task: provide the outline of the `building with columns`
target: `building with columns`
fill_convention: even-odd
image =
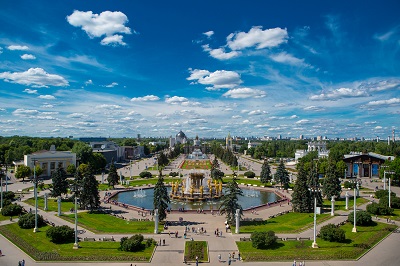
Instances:
[[[32,170],[34,167],[34,165],[39,165],[43,170],[43,175],[50,176],[55,171],[59,168],[63,168],[65,169],[71,164],[76,165],[76,154],[69,151],[57,151],[54,145],[51,145],[49,152],[46,150],[38,151],[32,154],[24,155],[24,165],[29,166]]]
[[[328,157],[329,155],[329,150],[327,150],[327,145],[325,141],[312,141],[307,143],[308,147],[307,150],[296,150],[295,155],[295,161],[298,162],[298,160],[306,155],[310,152],[317,151],[318,153],[318,158]]]
[[[343,161],[347,164],[346,174],[346,178],[352,178],[356,177],[358,178],[367,177],[371,178],[375,177],[379,177],[379,170],[384,162],[388,160],[390,161],[396,158],[393,156],[386,156],[371,152],[367,153],[360,153],[362,152],[357,153],[355,152],[350,154],[344,155]]]

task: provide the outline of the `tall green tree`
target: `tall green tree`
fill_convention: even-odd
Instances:
[[[160,174],[158,178],[158,180],[154,188],[154,196],[153,203],[154,209],[158,209],[159,217],[161,221],[165,219],[167,215],[166,216],[166,211],[168,207],[168,203],[170,203],[170,199],[168,194],[167,189],[164,184],[164,180],[162,175]]]
[[[243,195],[243,191],[238,186],[236,173],[235,172],[231,181],[227,183],[225,193],[222,197],[222,202],[220,206],[219,210],[221,214],[225,214],[227,220],[229,224],[233,224],[235,220],[236,209],[240,209],[240,215],[242,215],[243,211],[242,207],[239,203],[238,198],[239,196]]]
[[[68,189],[67,173],[66,172],[64,169],[65,168],[58,168],[57,170],[53,172],[51,176],[52,180],[52,186],[51,193],[53,197],[57,197],[67,193]]]
[[[300,163],[299,163],[297,167],[298,172],[297,174],[297,178],[294,187],[292,197],[292,202],[293,210],[296,212],[304,213],[308,213],[312,211],[312,202],[311,193],[307,186],[308,175],[304,167],[304,164]]]
[[[211,168],[210,174],[211,172],[211,178],[215,180],[222,180],[224,173],[219,169],[220,165],[218,160],[216,156],[215,155],[212,163]]]
[[[19,179],[22,178],[24,183],[24,178],[29,177],[31,175],[31,171],[30,167],[24,165],[20,165],[20,167],[19,165],[16,171],[15,176],[15,177]]]
[[[108,178],[107,176],[108,185],[114,188],[114,186],[118,184],[119,179],[118,175],[114,162],[112,161],[109,169]]]
[[[323,195],[327,197],[329,200],[333,196],[334,196],[338,198],[340,195],[342,190],[338,173],[335,166],[337,165],[332,162],[330,162],[328,166],[324,180],[322,189]]]
[[[266,184],[264,183],[268,183],[272,179],[271,170],[270,166],[267,160],[264,160],[264,162],[261,169],[260,178],[260,182]]]
[[[99,208],[100,204],[100,198],[98,188],[98,182],[95,177],[92,169],[90,165],[91,164],[89,164],[86,170],[83,174],[82,186],[81,191],[81,199],[80,197],[81,204],[84,209],[88,209],[91,211],[93,211]]]
[[[85,164],[89,163],[93,155],[93,151],[91,147],[85,143],[83,142],[76,142],[72,148],[72,152],[75,153],[76,153],[77,159],[81,160],[80,161],[80,163],[85,163]]]
[[[284,189],[288,189],[290,180],[288,171],[286,169],[283,160],[281,160],[276,172],[275,177],[276,181],[279,182]]]
[[[38,176],[42,175],[44,171],[43,170],[40,166],[41,165],[36,165],[34,171],[35,169],[35,175]]]
[[[158,166],[162,168],[167,165],[168,165],[169,161],[167,155],[162,152],[160,152],[157,159],[158,165]]]
[[[73,186],[74,197],[81,198],[81,194],[83,185],[83,177],[79,170],[76,170],[74,174],[74,179],[72,184]],[[82,206],[82,202],[83,201],[79,200],[80,209]]]
[[[93,153],[89,161],[89,162],[92,166],[92,167],[96,173],[101,172],[106,167],[107,163],[106,159],[103,154],[99,153]]]

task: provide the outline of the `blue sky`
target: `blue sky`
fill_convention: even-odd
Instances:
[[[59,136],[90,136],[133,137],[139,134],[143,136],[171,136],[182,130],[190,137],[223,137],[229,134],[243,136],[310,136],[385,138],[399,128],[400,84],[400,5],[397,1],[328,1],[267,1],[126,1],[121,0],[65,1],[15,1],[2,1],[0,12],[0,135]]]

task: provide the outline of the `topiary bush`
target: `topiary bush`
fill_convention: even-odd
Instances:
[[[152,176],[152,174],[151,173],[147,171],[144,171],[142,172],[138,175],[142,178],[151,178]]]
[[[145,249],[145,244],[142,243],[144,239],[143,235],[139,234],[136,234],[129,238],[125,237],[121,238],[121,240],[119,250],[130,252],[140,251],[141,250]]]
[[[374,215],[380,215],[380,205],[377,203],[373,202],[373,203],[367,205],[366,210],[370,213]]]
[[[32,213],[28,213],[24,215],[23,215],[19,218],[18,225],[21,227],[19,228],[28,229],[35,228],[35,215]],[[40,227],[44,226],[45,224],[45,223],[42,216],[38,214],[37,219],[37,226]]]
[[[180,174],[177,172],[171,172],[170,171],[169,176],[174,177],[178,176]]]
[[[344,184],[344,188],[345,188],[348,189],[346,188],[354,189],[355,184],[351,182],[347,181],[345,181]]]
[[[345,231],[342,229],[333,224],[330,223],[322,227],[319,234],[320,238],[330,242],[344,242],[345,240]]]
[[[50,241],[57,244],[67,243],[71,243],[74,242],[75,233],[74,230],[66,225],[62,225],[64,226],[57,226],[49,228],[46,232],[46,237],[50,238]]]
[[[396,197],[391,197],[391,207],[394,208],[398,209],[400,204],[400,198]],[[379,203],[380,205],[385,206],[390,206],[388,205],[389,203],[389,199],[387,195],[385,196],[380,198]]]
[[[17,204],[10,204],[5,206],[4,206],[1,211],[1,214],[4,216],[16,216],[21,214],[23,210],[22,206],[21,206]]]
[[[3,200],[8,200],[13,201],[15,198],[15,193],[13,191],[9,191],[5,192],[3,190]]]
[[[251,235],[252,245],[254,248],[261,249],[267,249],[276,243],[277,238],[274,231],[270,231],[266,232],[253,232]]]
[[[248,178],[254,178],[255,177],[255,173],[251,171],[248,171],[244,173],[244,177],[245,176]]]
[[[363,226],[371,225],[372,223],[372,218],[370,214],[366,211],[357,211],[356,216],[356,225],[365,225]],[[353,224],[354,224],[354,212],[351,212],[348,216],[348,221]]]

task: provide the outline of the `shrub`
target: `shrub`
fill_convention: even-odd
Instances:
[[[24,215],[23,215],[19,218],[18,225],[21,227],[19,228],[28,229],[35,228],[35,215],[32,213],[28,213]],[[42,216],[38,214],[37,219],[37,226],[40,227],[44,226],[45,224],[45,223]]]
[[[3,200],[6,200],[4,199],[12,201],[15,199],[15,193],[13,191],[9,191],[5,192],[3,190]]]
[[[49,228],[46,232],[46,237],[50,238],[50,241],[57,244],[67,243],[71,243],[74,242],[74,238],[75,234],[74,229],[71,228],[66,225],[62,225],[64,226],[57,226]]]
[[[373,203],[367,205],[366,210],[370,213],[374,215],[379,215],[380,213],[380,205],[377,203],[373,202]]]
[[[144,171],[142,172],[138,175],[142,178],[151,178],[152,176],[152,174],[151,173],[147,171]]]
[[[375,198],[381,199],[383,197],[388,197],[388,190],[379,190],[375,192]],[[393,192],[391,192],[391,196],[392,198],[396,197],[396,194]]]
[[[394,208],[398,209],[400,204],[400,198],[396,197],[391,197],[391,207]],[[388,205],[389,201],[387,194],[386,196],[380,198],[379,203],[380,205],[385,206],[390,206]]]
[[[148,238],[147,240],[146,238],[145,245],[147,247],[151,247],[152,245],[156,245],[156,241],[154,239],[150,238]]]
[[[123,251],[132,252],[143,250],[145,248],[145,244],[142,243],[144,239],[143,235],[139,234],[136,234],[129,238],[125,237],[121,238],[120,247],[119,249]]]
[[[254,178],[255,177],[255,173],[251,171],[248,171],[244,173],[244,177],[245,176],[248,178]]]
[[[169,176],[175,177],[179,175],[179,173],[177,172],[171,172],[170,171]]]
[[[354,189],[354,183],[347,181],[345,181],[344,184],[344,188],[345,188],[348,189],[346,188]]]
[[[372,218],[370,214],[366,211],[357,211],[356,220],[356,225],[371,225],[372,223]],[[348,221],[353,224],[354,220],[354,212],[351,212],[348,216]]]
[[[270,231],[266,232],[253,232],[251,235],[252,245],[254,248],[261,249],[266,249],[270,247],[272,245],[276,243],[277,238],[274,231]]]
[[[16,216],[22,213],[23,207],[17,204],[10,204],[5,206],[4,206],[1,211],[1,214],[4,216]]]
[[[345,240],[345,231],[342,229],[333,224],[328,224],[322,227],[321,228],[320,233],[320,237],[325,240],[331,242],[344,242]]]

